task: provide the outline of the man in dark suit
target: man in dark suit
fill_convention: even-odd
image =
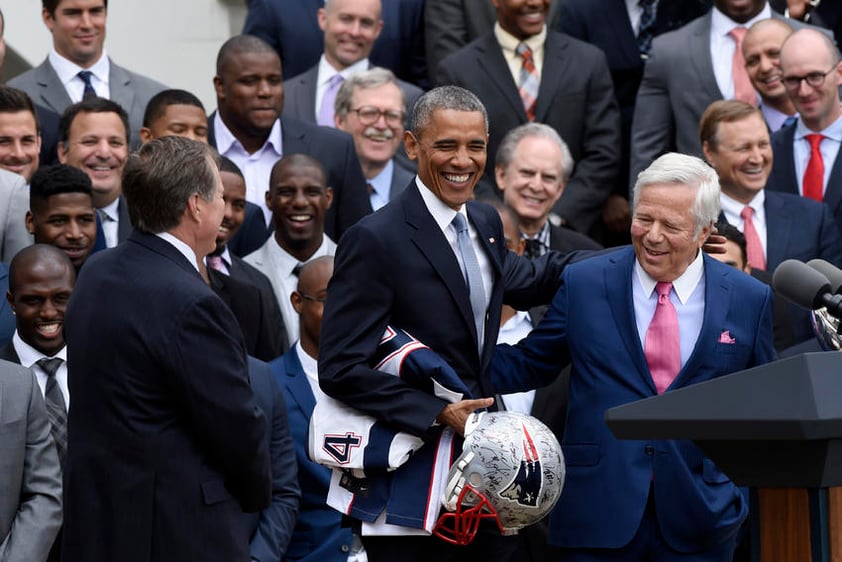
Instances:
[[[147,102],[158,91],[165,89],[165,85],[117,65],[108,57],[103,56],[107,14],[107,0],[42,0],[42,19],[52,35],[53,49],[41,64],[9,81],[9,85],[23,90],[28,93],[34,102],[60,115],[70,105],[90,96],[97,96],[112,100],[122,106],[129,116],[132,147],[139,147],[140,141],[138,134]]]
[[[350,136],[343,132],[320,127],[291,118],[280,118],[284,96],[280,60],[276,52],[264,41],[254,36],[242,35],[228,39],[220,49],[217,61],[217,74],[214,79],[217,98],[218,111],[209,118],[209,142],[239,166],[246,178],[247,200],[262,207],[267,225],[271,215],[265,200],[271,170],[277,160],[285,154],[304,153],[319,160],[327,172],[329,184],[335,192],[334,203],[326,218],[325,231],[333,238],[338,239],[344,231],[363,216],[371,212],[365,181]]]
[[[781,66],[784,85],[798,113],[798,120],[776,132],[771,138],[775,159],[767,189],[796,194],[822,201],[829,207],[842,229],[842,158],[838,157],[842,133],[842,112],[839,89],[842,84],[842,65],[838,49],[829,38],[813,30],[800,30],[789,36],[781,49]]]
[[[283,115],[323,126],[334,127],[334,100],[343,81],[347,80],[354,74],[372,67],[369,57],[375,41],[384,28],[381,0],[332,0],[318,11],[319,26],[324,33],[324,51],[318,63],[302,74],[286,80],[284,84],[285,94]],[[396,82],[403,91],[407,107],[411,109],[418,97],[422,94],[422,90],[414,85],[401,80]]]
[[[564,225],[588,236],[598,237],[602,206],[612,191],[619,162],[620,132],[620,116],[604,54],[596,47],[548,29],[545,21],[549,8],[549,0],[534,3],[521,9],[514,0],[495,0],[497,24],[493,30],[443,60],[439,67],[437,83],[458,85],[475,92],[487,108],[490,122],[489,154],[494,156],[504,135],[518,125],[533,121],[550,125],[565,139],[577,163],[567,187],[554,209]],[[493,186],[493,160],[486,170],[486,193],[498,193]]]
[[[300,338],[289,352],[269,363],[275,378],[282,391],[287,406],[302,490],[302,498],[293,535],[286,553],[286,560],[313,562],[346,562],[350,556],[357,555],[362,545],[349,526],[342,526],[340,513],[326,505],[332,469],[313,462],[307,453],[309,440],[308,429],[316,401],[324,395],[318,386],[317,364],[323,309],[329,280],[333,272],[333,256],[323,256],[304,265],[300,272],[298,286],[291,297],[300,320]]]
[[[59,133],[59,162],[73,166],[83,171],[90,177],[93,188],[93,201],[99,217],[106,247],[111,248],[127,239],[132,229],[126,202],[122,195],[122,172],[129,153],[128,138],[128,117],[124,109],[114,102],[103,98],[91,97],[67,108],[61,118]]]
[[[199,259],[215,249],[215,240],[224,212],[223,189],[213,153],[207,145],[171,135],[146,144],[129,158],[123,184],[135,229],[128,241],[112,250],[98,253],[86,264],[68,308],[65,325],[74,409],[70,409],[68,454],[65,469],[65,523],[62,554],[69,560],[249,560],[249,533],[242,521],[242,511],[258,511],[269,506],[271,481],[265,418],[258,408],[248,378],[244,341],[232,313],[204,282],[198,270]],[[113,509],[118,503],[131,509]]]
[[[508,252],[496,210],[469,200],[485,166],[488,131],[485,110],[478,98],[462,88],[449,86],[432,90],[419,99],[404,139],[408,155],[418,163],[418,177],[395,200],[348,231],[339,248],[324,315],[319,362],[320,386],[326,393],[402,431],[431,438],[446,425],[461,433],[468,415],[477,408],[491,407],[490,388],[486,373],[496,339],[503,302],[522,309],[548,301],[557,289],[559,274],[567,259],[554,253],[533,262]],[[359,525],[368,557],[373,562],[400,560],[457,560],[504,559],[517,545],[489,528],[467,548],[454,546],[424,534],[426,505],[433,506],[433,523],[441,491],[425,482],[413,481],[411,489],[398,487],[390,492],[385,512],[371,513]],[[373,371],[371,360],[387,325],[392,324],[406,330],[438,354],[455,370],[474,398],[451,404],[408,385],[405,381]],[[394,479],[402,472],[399,468],[387,478]]]
[[[324,48],[323,33],[319,26],[318,13],[327,3],[323,0],[249,0],[246,21],[242,33],[258,36],[271,45],[279,53],[286,77],[292,78],[306,71],[319,60]],[[387,0],[383,6],[383,28],[374,44],[371,55],[372,64],[390,69],[403,80],[425,87],[427,80],[427,65],[424,53],[424,27],[423,16],[424,0]]]
[[[562,444],[567,468],[564,490],[550,517],[549,541],[560,548],[557,558],[574,562],[620,560],[719,562],[731,559],[738,531],[749,510],[745,496],[691,441],[618,441],[602,419],[607,408],[652,396],[772,361],[771,289],[700,252],[719,211],[719,190],[715,171],[695,157],[671,153],[663,156],[639,176],[634,193],[632,232],[633,246],[575,264],[564,270],[561,286],[541,324],[516,347],[498,346],[492,362],[491,379],[499,392],[511,392],[544,384],[557,375],[560,362],[572,359],[567,420]]]
[[[347,79],[337,93],[335,118],[337,128],[351,134],[360,163],[369,188],[369,196],[372,209],[377,210],[396,197],[410,182],[414,174],[402,146],[405,118],[407,114],[406,96],[399,87],[393,73],[384,68],[373,68],[355,74]]]

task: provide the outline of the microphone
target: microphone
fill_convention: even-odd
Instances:
[[[798,260],[790,259],[781,263],[776,269],[773,276],[773,287],[783,297],[802,308],[813,310],[825,307],[829,314],[837,318],[842,318],[842,295],[834,295],[831,290],[831,284],[826,276]]]
[[[807,265],[817,271],[825,275],[830,283],[830,289],[833,294],[839,293],[842,286],[842,270],[823,259],[816,258],[807,262]]]

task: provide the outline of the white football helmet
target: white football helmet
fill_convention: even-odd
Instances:
[[[481,519],[494,519],[503,535],[516,534],[520,529],[538,521],[550,512],[560,496],[565,478],[565,466],[560,445],[552,432],[542,423],[533,417],[515,412],[472,413],[466,424],[463,451],[451,468],[442,502],[447,511],[441,515],[434,530],[435,535],[448,542],[462,545],[469,544],[476,535]]]

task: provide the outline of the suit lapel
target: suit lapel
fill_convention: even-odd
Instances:
[[[788,209],[781,200],[777,198],[775,192],[766,192],[764,206],[766,214],[767,236],[766,260],[767,264],[778,264],[782,262],[788,254],[787,249],[790,230],[792,227],[793,218]]]
[[[793,147],[796,124],[793,123],[772,135],[772,145],[774,156],[773,168],[768,183],[771,189],[795,194],[799,194],[794,162],[794,147]]]
[[[41,88],[40,93],[40,98],[43,105],[61,115],[66,107],[73,104],[63,85],[60,81],[55,71],[46,59],[36,70],[36,80]]]
[[[565,64],[565,55],[569,42],[568,37],[548,31],[547,38],[544,45],[544,56],[536,108],[536,121],[542,121],[555,101],[553,94],[559,91],[559,84],[567,79],[564,75],[575,67],[570,64]],[[525,115],[522,103],[518,94],[521,111]],[[511,76],[511,72],[506,72],[506,76]]]
[[[689,39],[688,51],[691,56],[691,60],[697,75],[700,79],[702,86],[710,99],[721,99],[723,96],[716,81],[711,58],[710,47],[711,17],[710,12],[701,19],[694,32]]]
[[[283,356],[282,360],[287,380],[287,386],[293,398],[305,414],[308,419],[311,416],[316,404],[315,398],[309,383],[297,355],[297,351],[294,346]]]
[[[120,195],[118,205],[118,243],[122,243],[128,238],[132,231],[132,228],[126,201],[123,195]]]
[[[834,215],[842,202],[842,158],[837,154],[830,174],[828,180],[824,196],[824,201],[830,208]]]
[[[117,65],[109,58],[110,74],[109,78],[110,92],[110,99],[118,103],[128,112],[133,105],[135,92],[131,86],[131,78],[127,71],[121,67]]]
[[[517,113],[521,122],[526,122],[526,114],[519,93],[501,49],[493,33],[492,31],[480,39],[477,48],[477,63],[495,84],[501,94]],[[541,98],[539,89],[539,100]]]

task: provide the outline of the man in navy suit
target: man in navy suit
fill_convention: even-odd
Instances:
[[[545,384],[557,375],[560,361],[572,359],[568,412],[563,447],[567,469],[565,488],[550,518],[549,542],[561,548],[560,557],[573,562],[619,560],[730,562],[738,531],[749,510],[744,494],[690,441],[618,441],[603,420],[605,409],[762,364],[773,358],[770,288],[703,254],[701,248],[719,212],[719,189],[715,171],[695,157],[671,153],[658,158],[639,178],[633,195],[632,245],[565,268],[561,286],[545,318],[527,338],[515,346],[497,346],[490,373],[497,392],[509,392]]]
[[[418,175],[400,196],[350,229],[339,246],[325,309],[319,360],[320,386],[326,393],[398,429],[418,436],[435,437],[445,424],[461,434],[468,415],[476,409],[492,406],[491,387],[487,375],[504,302],[522,310],[551,300],[567,258],[551,253],[533,262],[508,251],[496,209],[471,201],[473,190],[485,169],[488,134],[487,115],[478,97],[461,88],[450,86],[430,90],[416,104],[404,141],[409,157],[418,162]],[[429,482],[413,482],[410,488],[392,488],[386,510],[357,522],[370,561],[503,559],[517,544],[488,528],[468,548],[456,547],[432,537],[425,530],[426,506],[432,506],[434,522],[440,498],[434,488],[428,498]],[[452,404],[412,387],[402,380],[373,370],[371,360],[387,325],[399,326],[442,357],[454,369],[474,398]],[[388,477],[396,481],[400,468]]]
[[[62,550],[68,560],[121,560],[154,561],[217,560],[248,561],[250,532],[242,522],[243,511],[256,512],[269,506],[271,481],[265,418],[257,406],[249,382],[243,338],[232,313],[203,281],[197,263],[213,249],[224,211],[223,188],[213,152],[207,145],[181,137],[167,136],[144,145],[127,162],[123,184],[135,230],[124,244],[89,258],[71,297],[64,324],[73,404],[68,417],[68,454],[65,466],[65,523]]]

